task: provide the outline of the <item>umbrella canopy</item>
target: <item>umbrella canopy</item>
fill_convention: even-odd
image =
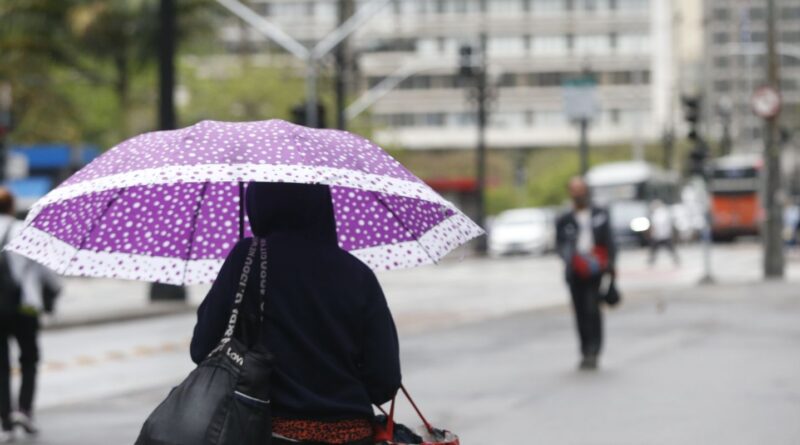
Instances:
[[[330,185],[340,246],[373,268],[383,270],[434,263],[456,247],[483,233],[482,229],[376,145],[359,136],[344,131],[313,129],[278,120],[238,123],[204,121],[184,129],[146,133],[123,142],[83,168],[35,204],[20,235],[9,244],[9,249],[34,259],[62,274],[142,280],[174,284],[191,284],[212,282],[231,248],[241,236],[251,233],[243,211],[243,187],[250,182],[288,182]]]

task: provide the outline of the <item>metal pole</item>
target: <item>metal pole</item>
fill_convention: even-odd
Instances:
[[[175,0],[160,0],[160,25],[159,64],[159,130],[170,130],[176,128],[176,116],[174,102],[175,70],[174,62],[176,41],[176,11]]]
[[[306,126],[313,128],[318,127],[318,112],[317,83],[317,62],[311,55],[307,62],[306,91],[306,101],[305,105],[306,109]]]
[[[159,31],[159,107],[158,111],[159,129],[164,130],[170,130],[176,128],[176,115],[174,103],[175,69],[175,61],[177,26],[176,0],[161,0],[159,19],[160,26]],[[185,287],[159,283],[152,283],[149,296],[151,301],[186,301],[187,295]]]
[[[12,104],[13,100],[12,87],[9,82],[0,83],[0,181],[6,180],[6,175],[8,154],[7,139],[8,134],[11,130],[11,126],[12,122],[11,113]]]
[[[642,128],[643,122],[642,117],[642,113],[635,113],[634,118],[634,130],[632,148],[632,158],[637,161],[645,161],[645,153],[644,144],[642,138]],[[636,91],[643,83],[641,71],[637,69],[633,73],[633,90]],[[636,93],[634,93],[634,97],[636,97]],[[637,102],[641,102],[639,99]]]
[[[780,176],[781,171],[780,162],[780,139],[777,115],[765,121],[765,148],[764,153],[766,172],[766,178],[764,202],[766,220],[763,240],[764,244],[764,270],[765,278],[782,278],[784,274],[784,258],[782,234],[782,205],[781,200],[782,194]],[[776,48],[776,27],[775,0],[768,0],[767,7],[767,69],[766,76],[768,84],[779,91],[780,80],[778,58]]]
[[[487,100],[488,100],[487,72],[488,68],[487,53],[487,35],[483,32],[480,36],[480,66],[477,73],[477,119],[478,129],[476,177],[476,191],[477,195],[476,210],[477,222],[481,227],[486,228],[485,190],[486,186],[486,130],[488,118]],[[487,250],[487,246],[486,237],[479,237],[476,245],[476,249],[479,254],[485,254]]]
[[[588,118],[582,118],[579,120],[580,134],[579,155],[580,161],[580,172],[581,176],[585,176],[589,168],[589,156],[588,133],[589,122]]]
[[[337,123],[336,128],[342,130],[346,130],[347,126],[346,103],[348,92],[348,83],[350,80],[351,61],[350,52],[349,38],[345,38],[336,48],[336,77],[335,82]],[[340,27],[348,20],[353,13],[354,5],[353,0],[338,0],[338,22]]]
[[[711,208],[708,190],[707,187],[707,182],[705,179],[701,179],[704,185],[704,194],[706,198],[704,201],[704,217],[705,223],[703,227],[702,234],[703,269],[703,274],[699,283],[707,285],[714,283],[712,272],[711,258],[712,236],[711,226],[712,222]]]

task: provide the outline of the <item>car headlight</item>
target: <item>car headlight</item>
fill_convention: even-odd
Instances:
[[[647,231],[650,227],[650,220],[646,217],[637,217],[632,220],[630,224],[630,229],[635,232],[642,232]]]

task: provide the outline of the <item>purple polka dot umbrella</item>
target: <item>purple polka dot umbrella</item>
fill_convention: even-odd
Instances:
[[[251,233],[242,209],[243,187],[250,182],[288,182],[330,185],[340,246],[373,268],[384,270],[434,263],[456,247],[484,232],[472,221],[376,145],[363,138],[345,131],[312,129],[279,120],[236,123],[204,121],[184,129],[146,133],[124,141],[82,169],[36,203],[29,214],[23,231],[8,247],[65,275],[121,278],[176,284],[192,284],[212,282],[230,249],[240,237]]]

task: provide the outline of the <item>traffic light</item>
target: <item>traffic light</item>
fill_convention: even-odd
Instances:
[[[692,148],[689,154],[689,162],[688,169],[690,174],[706,177],[706,165],[709,155],[709,148],[699,131],[699,126],[702,116],[702,100],[700,96],[682,96],[681,99],[684,110],[684,117],[689,125],[689,130],[687,136],[692,145]]]
[[[308,122],[305,103],[301,103],[294,106],[291,111],[292,117],[292,122],[296,124],[307,126]],[[325,124],[326,120],[326,110],[324,105],[318,102],[317,107],[317,123],[316,128],[326,128]]]
[[[459,49],[459,74],[464,77],[469,77],[473,75],[476,69],[476,65],[474,59],[474,48],[470,45],[462,45]]]
[[[690,123],[691,126],[696,126],[700,121],[702,116],[701,111],[702,100],[700,96],[682,96],[682,101],[684,108],[684,116],[686,121]]]

